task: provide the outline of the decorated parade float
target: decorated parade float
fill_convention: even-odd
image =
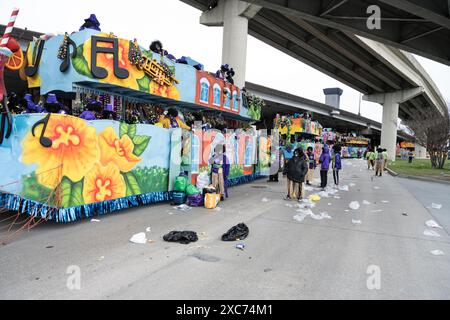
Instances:
[[[225,64],[215,74],[204,71],[202,65],[188,57],[177,59],[164,50],[160,41],[153,42],[148,51],[139,45],[136,39],[122,39],[111,33],[102,32],[95,16],[91,15],[79,31],[55,36],[43,36],[30,43],[25,53],[19,48],[8,48],[15,42],[10,38],[2,40],[0,72],[5,64],[15,65],[26,80],[31,94],[25,97],[24,111],[19,114],[11,114],[3,85],[0,157],[4,169],[0,173],[0,207],[57,222],[70,222],[127,208],[170,200],[175,179],[180,173],[185,173],[194,185],[200,172],[210,172],[209,159],[218,143],[224,144],[230,164],[229,186],[254,180],[267,171],[268,161],[267,139],[249,125],[260,116],[260,111],[248,107],[245,91],[233,84],[234,70]],[[0,86],[4,80],[0,73]]]

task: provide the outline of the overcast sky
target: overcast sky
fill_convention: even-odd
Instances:
[[[215,72],[221,64],[222,27],[207,27],[199,24],[200,11],[177,0],[134,0],[122,1],[100,0],[90,1],[84,0],[72,1],[28,0],[0,0],[0,23],[6,24],[13,8],[18,7],[20,12],[16,22],[16,27],[47,33],[60,33],[76,31],[91,13],[95,13],[101,24],[102,31],[112,32],[120,37],[128,39],[137,38],[141,46],[148,47],[153,40],[158,39],[168,51],[177,57],[188,56],[204,64],[206,70]],[[265,44],[250,36],[248,42],[246,80],[252,82],[318,101],[324,103],[323,87],[340,87],[344,90],[341,100],[341,108],[356,113],[358,112],[359,92]],[[450,101],[450,67],[424,58],[417,57],[439,88],[447,101]],[[361,109],[362,115],[380,122],[382,109],[380,105],[363,101]]]

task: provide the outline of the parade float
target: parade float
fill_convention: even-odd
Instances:
[[[0,172],[0,208],[58,222],[70,222],[127,208],[171,200],[174,178],[184,171],[194,185],[199,173],[210,170],[208,161],[218,143],[225,144],[231,167],[228,186],[254,180],[266,172],[268,164],[268,139],[249,125],[261,115],[256,108],[249,109],[245,92],[233,84],[233,80],[220,70],[215,74],[203,70],[203,66],[188,57],[176,59],[160,48],[147,50],[138,44],[137,40],[124,39],[101,31],[96,16],[92,15],[78,31],[55,36],[44,36],[31,42],[20,60],[14,60],[29,87],[48,103],[59,103],[62,109],[44,113],[11,114],[7,108],[6,93],[4,86],[0,93],[5,97],[2,104],[2,140],[0,144],[0,162],[6,170]],[[221,118],[224,128],[241,128],[233,131],[219,129],[197,122],[190,127],[185,124],[187,113],[196,113],[198,120]],[[11,40],[3,38],[0,50],[1,73],[6,60],[11,65]],[[176,107],[180,112],[176,127],[166,126],[165,113],[157,113],[168,107]],[[88,107],[94,105],[109,112],[110,117],[96,119],[94,110]],[[28,106],[37,107],[37,101],[27,96]],[[0,72],[0,85],[4,78]]]

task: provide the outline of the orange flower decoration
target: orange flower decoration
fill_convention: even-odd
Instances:
[[[95,128],[89,127],[84,120],[72,116],[51,114],[44,136],[52,140],[52,145],[48,148],[43,147],[39,141],[43,126],[39,125],[35,130],[35,137],[29,132],[22,142],[23,148],[22,161],[26,164],[36,163],[38,166],[36,173],[39,183],[49,188],[53,189],[60,183],[62,176],[66,176],[74,182],[80,181],[99,159],[99,152],[97,142],[97,137]]]
[[[125,181],[119,170],[115,165],[111,163],[104,167],[97,163],[89,173],[85,176],[83,190],[83,197],[86,204],[125,197],[126,193],[126,186]]]
[[[179,91],[175,85],[169,86],[163,86],[154,81],[150,81],[150,93],[154,95],[157,95],[162,97],[169,98],[175,100],[180,100],[180,95]]]
[[[138,90],[139,88],[136,80],[141,78],[145,75],[144,72],[131,63],[128,57],[129,53],[129,40],[122,39],[118,39],[119,48],[118,49],[118,61],[119,67],[129,71],[129,77],[125,79],[120,79],[115,76],[113,64],[114,58],[113,54],[109,53],[97,53],[97,66],[107,69],[108,77],[99,80],[104,83],[109,83]],[[91,67],[91,51],[92,43],[90,38],[83,44],[83,55],[87,62],[89,67]],[[102,43],[100,42],[96,45],[103,47],[112,48],[112,43]],[[96,36],[107,37],[110,36],[105,33],[100,33]]]
[[[101,164],[105,166],[112,162],[123,172],[128,172],[132,170],[136,164],[140,162],[141,158],[133,154],[134,145],[132,141],[127,134],[123,135],[121,139],[118,138],[113,128],[108,126],[99,136],[100,160]]]

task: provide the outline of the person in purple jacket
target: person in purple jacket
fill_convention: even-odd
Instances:
[[[330,153],[329,147],[326,143],[324,145],[321,156],[320,155],[319,162],[321,165],[320,175],[321,179],[321,184],[320,186],[324,191],[327,184],[327,176],[331,158]]]
[[[227,191],[228,183],[228,179],[230,168],[230,163],[226,155],[225,145],[219,144],[215,148],[215,152],[213,156],[209,160],[209,164],[213,165],[212,166],[211,171],[211,177],[212,185],[216,188],[216,192],[220,194],[221,198],[221,201],[225,200],[225,197],[228,198],[228,189]]]
[[[334,149],[334,154],[332,158],[332,162],[333,176],[335,185],[339,185],[339,172],[342,168],[341,159],[341,146],[337,145],[335,145],[333,149]]]

